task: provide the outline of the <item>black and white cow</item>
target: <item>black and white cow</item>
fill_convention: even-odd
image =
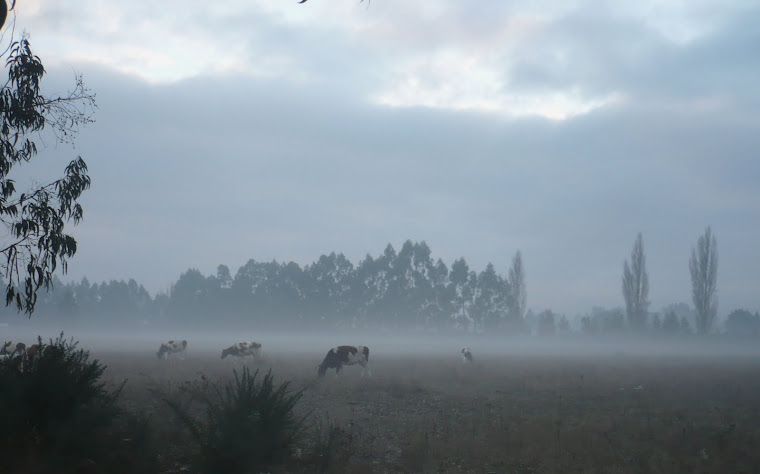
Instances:
[[[221,359],[224,359],[228,356],[238,357],[243,360],[250,356],[254,360],[259,360],[261,357],[261,344],[253,341],[248,341],[237,343],[223,350],[221,355]]]
[[[188,344],[186,340],[177,341],[171,340],[166,342],[162,343],[157,353],[157,357],[160,359],[168,359],[169,355],[175,354],[182,359],[186,358],[185,357],[185,352]]]
[[[0,347],[0,359],[3,360],[17,359],[19,370],[22,370],[22,364],[26,357],[26,346],[23,342],[5,341]]]
[[[472,364],[473,362],[473,356],[471,352],[469,347],[463,347],[461,350],[463,364]]]
[[[11,357],[18,355],[24,355],[26,351],[26,345],[22,342],[9,341],[5,341],[0,348],[0,355]]]
[[[337,376],[343,365],[354,365],[359,364],[362,368],[362,377],[366,371],[369,376],[371,376],[371,371],[369,363],[369,348],[365,346],[340,346],[330,349],[322,363],[318,365],[318,376],[323,377],[328,369],[335,368]]]

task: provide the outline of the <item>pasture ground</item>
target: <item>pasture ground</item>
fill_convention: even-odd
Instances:
[[[291,388],[305,390],[296,411],[307,416],[306,432],[288,461],[271,472],[400,473],[422,472],[513,473],[577,472],[582,473],[745,473],[760,472],[760,362],[756,356],[623,355],[614,353],[579,356],[545,355],[476,355],[474,367],[463,366],[458,353],[409,355],[371,354],[372,377],[361,378],[359,367],[346,367],[337,379],[332,371],[317,381],[316,368],[323,354],[265,351],[261,370],[271,369],[276,382],[291,381]],[[128,379],[120,400],[129,409],[147,412],[157,436],[163,473],[193,472],[187,465],[195,449],[161,398],[177,398],[200,392],[210,393],[209,383],[224,383],[232,379],[232,368],[241,364],[219,359],[219,352],[189,352],[184,361],[159,361],[153,352],[93,350],[90,354],[107,365],[106,376],[114,384]]]

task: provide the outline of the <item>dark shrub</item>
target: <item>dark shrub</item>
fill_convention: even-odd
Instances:
[[[105,367],[96,360],[89,361],[89,352],[77,348],[77,342],[64,340],[62,334],[45,345],[38,337],[39,350],[27,358],[6,359],[0,362],[0,425],[3,429],[0,435],[0,472],[71,472],[84,465],[102,470],[117,460],[118,454],[130,448],[120,444],[131,428],[127,418],[121,419],[122,414],[115,404],[121,388],[110,392],[101,380]],[[125,464],[119,463],[108,472],[130,472]]]
[[[289,381],[275,388],[271,370],[257,383],[258,369],[252,376],[248,369],[244,368],[241,376],[234,370],[234,381],[225,385],[222,391],[214,385],[214,399],[206,398],[204,402],[206,409],[206,420],[204,424],[190,415],[188,409],[171,400],[166,400],[200,447],[200,471],[218,474],[256,472],[260,469],[284,459],[294,441],[301,431],[303,419],[297,419],[292,410],[302,395],[302,391],[294,392],[288,389]]]

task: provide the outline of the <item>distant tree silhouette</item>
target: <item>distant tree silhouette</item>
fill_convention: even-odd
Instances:
[[[753,314],[749,311],[745,309],[738,309],[731,312],[728,316],[725,323],[726,332],[732,336],[756,336],[760,335],[760,316],[757,312]]]
[[[525,279],[525,272],[520,251],[518,251],[513,258],[511,266],[509,270],[507,284],[508,297],[507,301],[508,309],[507,319],[509,324],[515,327],[521,326],[527,302],[527,293]]]
[[[538,315],[538,334],[541,336],[552,336],[556,334],[556,324],[555,317],[554,313],[550,310],[546,310]]]
[[[631,264],[626,260],[624,263],[622,282],[622,289],[626,307],[626,314],[628,321],[629,327],[635,330],[641,330],[645,327],[647,314],[647,310],[649,305],[648,296],[649,289],[648,276],[646,269],[646,259],[643,247],[642,233],[638,233],[631,255]]]
[[[434,262],[427,243],[407,240],[397,253],[390,243],[376,259],[369,254],[355,266],[342,254],[330,253],[303,267],[293,262],[261,262],[251,259],[239,268],[233,277],[227,265],[219,265],[215,274],[205,275],[194,267],[182,273],[167,292],[159,292],[152,298],[145,288],[134,280],[115,280],[92,284],[86,279],[65,284],[57,281],[54,290],[44,294],[40,301],[39,316],[58,322],[80,320],[90,324],[149,327],[182,324],[201,326],[308,328],[355,328],[418,329],[444,331],[457,330],[488,332],[503,328],[514,330],[509,320],[510,286],[490,262],[480,274],[470,269],[463,257],[455,261],[450,270],[440,258]],[[616,318],[612,324],[595,309],[594,326],[607,330],[619,323]],[[569,320],[555,316],[555,331],[569,332]],[[529,310],[524,319],[535,328],[541,323]]]
[[[506,312],[506,293],[504,290],[506,286],[502,279],[496,273],[493,264],[489,263],[486,268],[479,274],[477,278],[472,308],[472,314],[478,329],[494,330],[499,326]]]
[[[715,237],[712,233],[711,229],[708,225],[703,236],[699,237],[696,248],[692,248],[689,264],[692,286],[692,298],[695,308],[696,314],[697,332],[701,334],[707,334],[711,329],[717,313],[717,278],[718,260],[717,245]]]
[[[449,278],[452,289],[451,297],[454,302],[454,306],[455,312],[453,316],[459,325],[469,329],[472,319],[470,312],[472,304],[474,289],[477,278],[474,272],[470,272],[469,267],[463,257],[453,263],[450,271]]]
[[[681,331],[681,326],[679,323],[679,319],[674,311],[670,311],[666,313],[662,323],[662,332],[669,336],[673,336],[677,334]]]

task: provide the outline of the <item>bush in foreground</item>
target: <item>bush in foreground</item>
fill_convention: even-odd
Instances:
[[[122,386],[111,392],[101,380],[106,367],[96,360],[89,361],[89,351],[77,348],[78,342],[64,340],[62,332],[59,337],[45,345],[38,337],[39,350],[29,356],[0,360],[0,425],[3,429],[0,439],[0,473],[73,472],[83,467],[111,472],[131,472],[124,459],[139,459],[143,472],[151,463],[148,458],[150,451],[142,441],[147,439],[147,426],[143,424],[136,432],[133,417],[124,415],[116,404]],[[142,450],[141,456],[135,457],[129,453]]]
[[[204,402],[206,410],[206,420],[202,423],[189,414],[189,410],[170,400],[165,400],[188,429],[200,449],[199,468],[201,472],[218,474],[255,472],[284,459],[293,443],[301,432],[303,420],[296,417],[293,410],[302,395],[301,391],[290,391],[288,381],[276,387],[270,370],[259,383],[257,370],[252,374],[244,367],[241,377],[234,370],[234,381],[225,385],[223,390],[214,385],[215,399],[206,398]]]

